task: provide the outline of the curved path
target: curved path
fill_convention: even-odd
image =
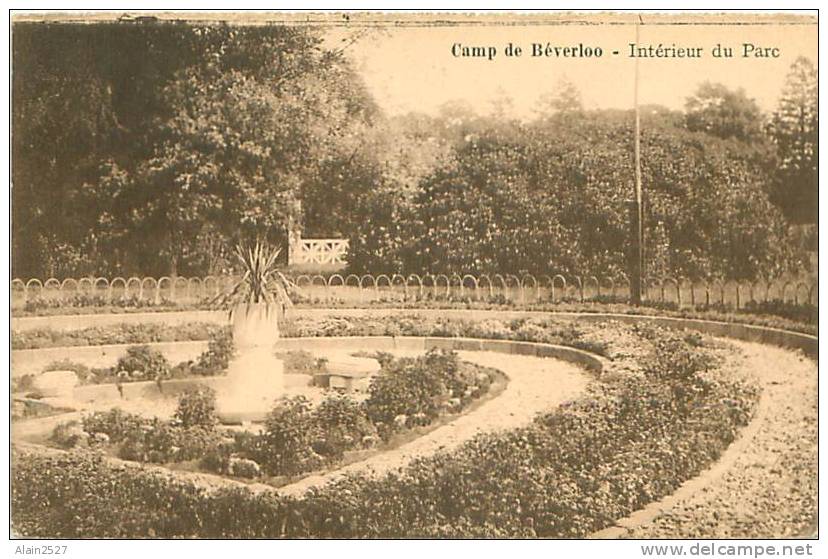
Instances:
[[[716,464],[695,478],[689,480],[672,495],[618,522],[616,526],[592,535],[601,538],[717,538],[789,538],[815,535],[817,503],[818,380],[816,363],[797,352],[758,344],[728,340],[744,350],[738,364],[741,370],[751,374],[763,390],[754,418]]]
[[[488,352],[475,352],[459,351],[461,359],[500,370],[510,379],[503,393],[472,411],[460,416],[455,420],[395,449],[379,454],[328,473],[308,477],[278,489],[279,494],[299,496],[312,487],[319,486],[354,472],[369,472],[377,475],[404,466],[415,458],[454,448],[480,433],[512,429],[530,423],[537,414],[577,397],[585,388],[589,380],[586,372],[578,366],[556,359]]]

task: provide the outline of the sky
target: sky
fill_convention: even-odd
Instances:
[[[513,116],[530,119],[539,96],[555,89],[563,78],[571,82],[580,90],[586,108],[629,108],[633,106],[635,59],[629,56],[629,44],[635,42],[635,24],[544,24],[537,25],[473,25],[402,27],[385,27],[370,30],[345,49],[380,106],[390,115],[416,111],[434,114],[442,104],[452,100],[464,100],[481,114],[489,114],[496,99],[505,95],[513,99]],[[639,58],[640,85],[639,98],[642,104],[658,104],[681,110],[688,98],[703,81],[719,82],[731,88],[743,88],[766,113],[775,109],[789,68],[798,56],[805,56],[817,63],[817,26],[813,24],[713,25],[646,24],[639,26],[639,45],[703,48],[702,58]],[[530,57],[532,42],[544,45],[601,48],[604,56],[576,58]],[[452,47],[456,44],[472,47],[496,47],[495,58],[452,56]],[[745,42],[758,48],[777,48],[779,57],[742,57]],[[710,51],[718,44],[733,49],[734,58],[713,58]],[[522,57],[507,57],[503,49],[510,43],[523,48]],[[333,43],[354,35],[336,28],[328,38]]]

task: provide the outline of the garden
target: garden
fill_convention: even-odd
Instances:
[[[815,64],[804,55],[786,61],[788,75],[775,76],[776,107],[761,106],[743,90],[702,82],[680,103],[619,109],[585,105],[575,84],[563,82],[515,115],[506,91],[490,113],[454,100],[424,112],[395,113],[369,85],[371,77],[351,56],[378,28],[357,25],[331,40],[327,26],[136,22],[126,17],[87,25],[15,23],[10,327],[11,527],[13,537],[46,539],[781,538],[813,537],[817,530],[818,465],[817,84]],[[415,30],[419,26],[398,26],[388,36]]]
[[[401,357],[385,351],[350,351],[375,357],[383,367],[364,394],[343,394],[330,391],[314,402],[300,396],[278,401],[261,424],[244,428],[220,425],[215,415],[215,392],[206,388],[177,393],[175,410],[167,419],[126,412],[116,406],[57,423],[37,444],[22,441],[13,451],[15,525],[22,535],[57,537],[585,537],[668,495],[718,461],[755,416],[762,387],[738,362],[739,347],[699,333],[608,321],[586,322],[556,317],[477,320],[421,317],[416,315],[352,317],[333,314],[325,318],[286,318],[280,332],[285,340],[412,339],[447,340],[450,348]],[[473,435],[450,449],[421,455],[377,475],[357,469],[323,484],[300,487],[304,480],[356,465],[444,429],[456,415],[471,415],[486,396],[495,403],[511,382],[501,371],[468,363],[457,354],[480,353],[485,340],[526,345],[509,351],[532,354],[531,345],[573,348],[601,360],[601,371],[588,371],[585,391],[519,427]],[[309,351],[281,351],[290,371],[305,373],[325,367]],[[111,333],[103,329],[84,338],[91,344],[109,340]],[[129,341],[150,343],[156,333],[150,327]],[[195,327],[188,323],[168,331],[171,337],[185,336]],[[140,364],[147,371],[163,362],[158,358]],[[175,516],[163,514],[174,505]]]

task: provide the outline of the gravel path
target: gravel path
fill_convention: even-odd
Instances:
[[[630,529],[624,536],[636,538],[784,538],[815,535],[817,505],[818,383],[816,363],[795,352],[757,344],[730,341],[744,351],[742,369],[753,375],[763,389],[756,415],[744,434],[725,454],[718,465],[678,491],[682,496],[659,514]]]
[[[509,377],[509,382],[503,393],[474,410],[459,417],[455,420],[393,450],[385,452],[325,474],[305,478],[295,483],[278,488],[279,494],[299,496],[310,488],[321,485],[353,472],[369,472],[376,475],[404,466],[415,458],[454,448],[481,432],[490,432],[510,429],[530,423],[536,415],[566,401],[574,399],[584,390],[589,380],[585,372],[575,365],[553,359],[488,352],[467,352],[459,351],[460,359],[498,369]]]

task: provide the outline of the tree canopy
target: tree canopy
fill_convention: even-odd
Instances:
[[[537,119],[523,123],[512,115],[508,94],[502,90],[490,116],[480,116],[464,101],[448,103],[436,114],[383,115],[344,53],[327,47],[319,30],[300,27],[114,23],[89,25],[15,23],[13,29],[13,90],[12,261],[14,276],[205,274],[221,270],[228,247],[257,238],[283,245],[290,222],[300,224],[306,236],[350,238],[349,265],[353,271],[612,274],[625,270],[632,173],[632,111],[584,109],[578,89],[566,81],[539,101]],[[705,82],[688,101],[684,113],[655,106],[641,107],[648,274],[753,278],[799,267],[804,259],[790,240],[789,223],[813,219],[816,190],[817,117],[815,69],[804,59],[794,64],[777,111],[768,119],[744,92]]]
[[[322,213],[315,205],[332,200],[316,192],[354,181],[343,169],[361,148],[363,128],[371,123],[377,110],[363,85],[340,53],[324,49],[319,34],[299,28],[112,24],[90,26],[22,24],[15,26],[15,96],[14,189],[17,265],[25,271],[56,274],[104,269],[150,273],[177,273],[180,265],[193,272],[203,264],[203,236],[217,234],[230,243],[240,237],[259,237],[283,242],[289,217],[300,219],[295,202],[307,196],[310,215]],[[76,257],[67,261],[67,246]]]
[[[771,136],[778,150],[779,166],[773,199],[794,223],[816,223],[818,207],[818,93],[817,74],[812,62],[800,56],[792,65],[777,109],[773,114],[770,126]]]

